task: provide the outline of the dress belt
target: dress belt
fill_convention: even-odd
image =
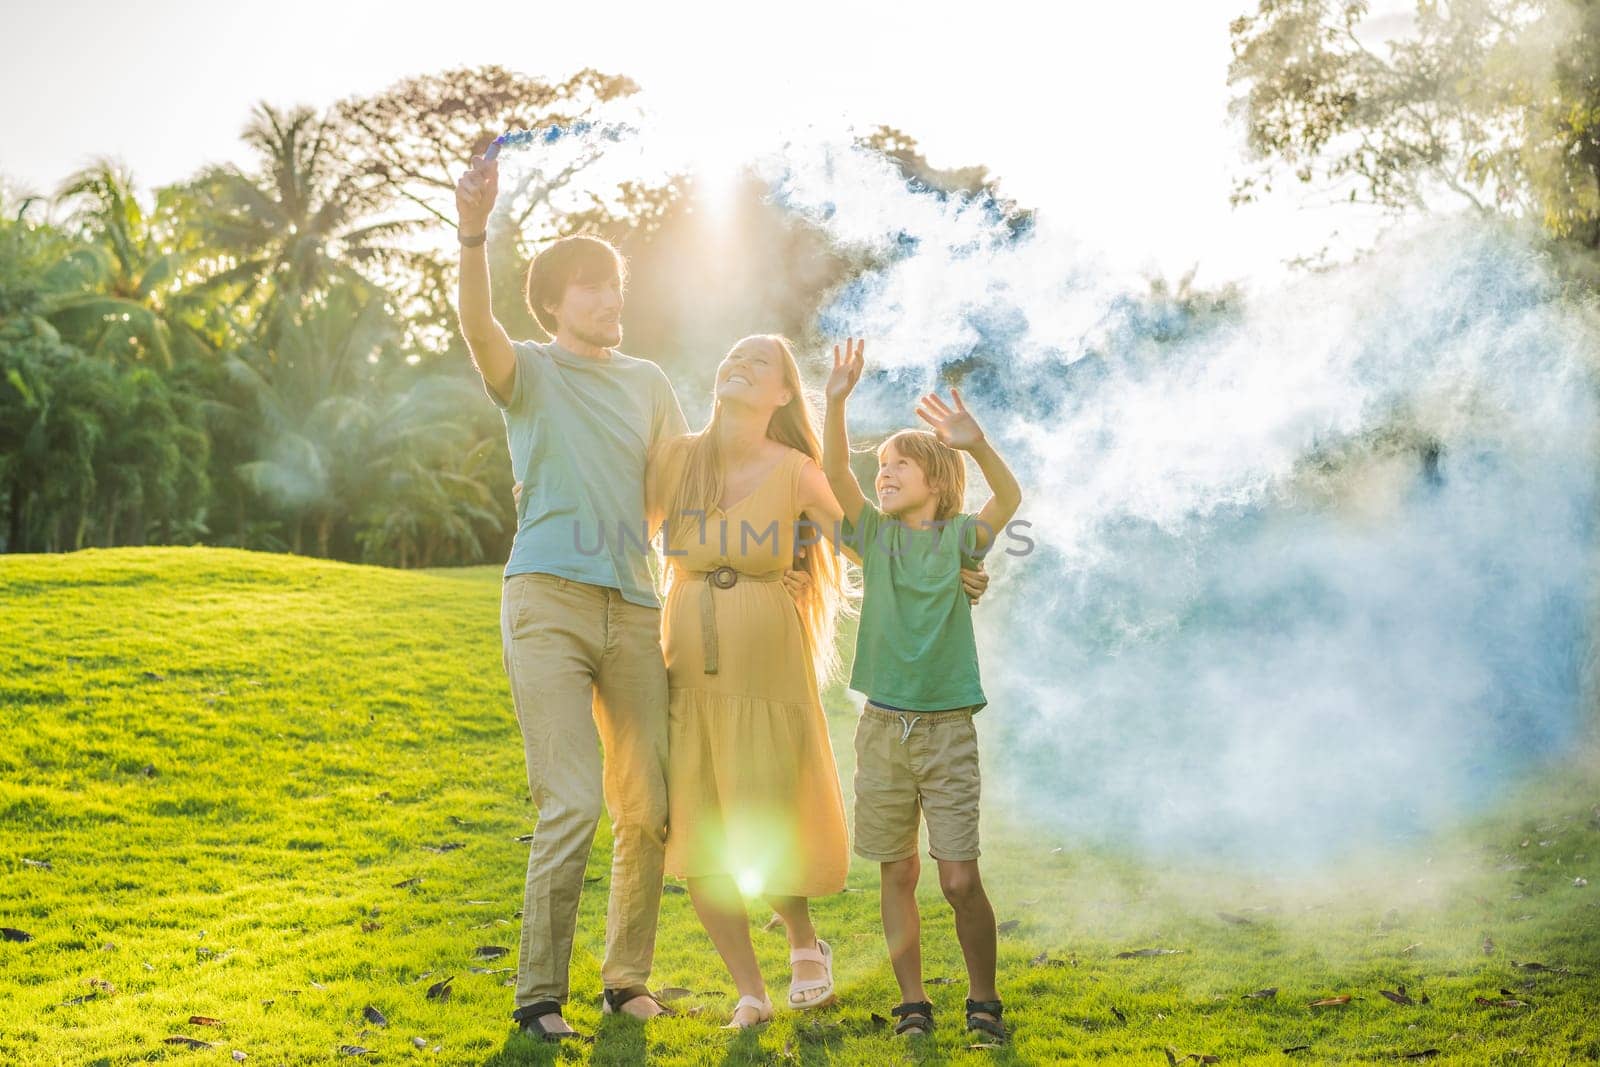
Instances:
[[[706,584],[702,591],[701,608],[701,624],[705,674],[714,675],[718,673],[719,663],[718,639],[712,588],[730,589],[741,580],[750,581],[769,582],[781,580],[784,572],[778,571],[755,574],[741,572],[730,566],[724,565],[710,570],[700,571],[684,571],[688,575],[704,576]]]

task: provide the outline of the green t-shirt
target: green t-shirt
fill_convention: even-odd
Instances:
[[[861,557],[864,589],[850,686],[877,704],[908,711],[941,711],[983,706],[987,701],[982,691],[970,603],[960,584],[960,568],[973,565],[971,515],[957,514],[945,526],[914,529],[889,517],[867,501],[856,519],[843,522],[840,532]]]
[[[504,403],[485,387],[504,417],[514,475],[523,487],[518,510],[518,525],[504,576],[537,571],[616,590],[630,603],[659,608],[650,573],[645,522],[644,479],[649,452],[659,441],[686,433],[686,422],[668,379],[656,364],[612,351],[606,359],[583,358],[554,343],[515,342],[516,365],[508,403]]]

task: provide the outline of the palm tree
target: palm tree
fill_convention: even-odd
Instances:
[[[228,356],[225,363],[231,376],[253,398],[262,427],[257,459],[241,465],[237,472],[253,490],[284,511],[291,522],[291,550],[302,551],[306,521],[314,523],[318,555],[329,555],[333,530],[340,517],[359,504],[371,479],[367,441],[377,417],[370,396],[370,371],[395,344],[399,331],[381,295],[345,284],[331,290],[323,302],[298,315],[281,307],[266,343],[252,347],[246,356]]]
[[[208,307],[199,287],[184,285],[186,272],[197,253],[193,236],[184,232],[179,190],[163,190],[151,212],[140,203],[131,173],[110,160],[102,159],[67,179],[56,198],[71,209],[68,222],[82,240],[49,269],[46,281],[54,294],[45,306],[45,317],[88,354],[117,361],[153,359],[165,369],[173,366],[175,355],[194,360],[213,353],[218,337],[208,328]]]
[[[294,313],[339,285],[375,290],[375,271],[400,252],[392,241],[415,227],[412,221],[376,220],[390,196],[379,183],[347,167],[337,124],[304,107],[283,111],[260,103],[242,137],[260,156],[261,170],[252,174],[233,168],[213,169],[198,183],[209,203],[204,226],[207,242],[232,264],[212,279],[211,286],[235,291],[237,301],[259,309],[256,334],[271,330],[281,314]]]

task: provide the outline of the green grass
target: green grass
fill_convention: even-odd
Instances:
[[[845,894],[816,903],[818,926],[837,948],[842,1006],[736,1037],[718,1029],[732,1005],[731,988],[681,892],[665,896],[654,982],[695,991],[678,1005],[699,1013],[642,1025],[599,1016],[597,1004],[608,838],[596,841],[573,966],[573,1024],[599,1035],[591,1048],[541,1046],[511,1035],[508,973],[474,973],[477,945],[515,946],[526,847],[516,841],[534,822],[499,652],[496,570],[407,573],[229,550],[104,550],[59,557],[0,557],[0,924],[32,933],[29,943],[0,942],[0,1064],[226,1063],[236,1049],[253,1064],[350,1063],[338,1046],[359,1044],[387,1063],[1049,1063],[1077,1059],[1165,1064],[1164,1048],[1221,1056],[1224,1063],[1384,1060],[1434,1047],[1452,1062],[1563,1063],[1600,1057],[1594,1016],[1600,978],[1517,969],[1513,959],[1600,973],[1600,886],[1577,888],[1573,877],[1600,874],[1600,775],[1592,755],[1547,773],[1499,810],[1414,854],[1395,855],[1314,878],[1268,878],[1141,863],[987,818],[985,873],[1000,919],[1019,921],[1002,938],[1001,986],[1016,1039],[1005,1050],[971,1051],[958,1023],[964,989],[952,925],[929,868],[924,874],[925,956],[940,1023],[936,1036],[913,1047],[873,1026],[897,999],[876,920],[876,870],[858,861]],[[782,934],[757,931],[756,944],[776,994],[786,981]],[[851,719],[837,690],[831,719],[839,758],[849,761]],[[1377,993],[1402,984],[1431,1003],[1398,1007]],[[1357,997],[1345,1008],[1309,1009],[1309,1000],[1342,993]],[[424,989],[453,974],[453,998],[429,1002]],[[1528,1008],[1478,1007],[1506,987]],[[1178,955],[1117,960],[1119,950],[1177,948]],[[161,1043],[176,1034],[216,1043],[210,1052]],[[362,1021],[369,1004],[389,1018],[386,1029]],[[222,1019],[221,1028],[189,1024],[192,1015]],[[1241,996],[1270,985],[1275,999]]]

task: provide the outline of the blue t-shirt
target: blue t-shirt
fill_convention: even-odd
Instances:
[[[514,342],[516,362],[508,403],[485,387],[504,417],[514,476],[522,483],[517,529],[504,575],[538,572],[617,589],[629,603],[660,607],[650,574],[644,491],[645,470],[650,452],[659,441],[688,432],[685,419],[669,381],[657,364],[612,351],[603,360],[579,356],[554,343]]]

